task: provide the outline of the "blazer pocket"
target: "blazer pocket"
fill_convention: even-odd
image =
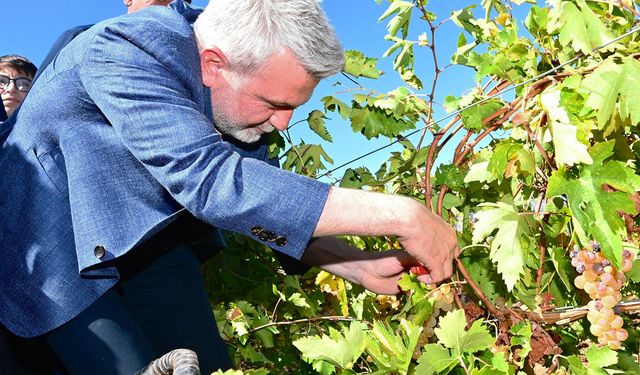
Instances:
[[[50,150],[44,153],[40,154],[34,149],[33,150],[34,154],[38,162],[49,179],[57,190],[64,195],[68,195],[68,188],[66,170],[63,156],[61,152],[57,149]]]

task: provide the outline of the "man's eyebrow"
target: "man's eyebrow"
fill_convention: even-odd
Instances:
[[[272,106],[275,107],[279,108],[294,109],[300,106],[301,105],[296,105],[292,103],[275,99],[270,99],[266,97],[262,96],[259,96],[259,99]]]

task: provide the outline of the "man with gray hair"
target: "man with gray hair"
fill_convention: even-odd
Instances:
[[[212,226],[246,235],[290,257],[318,266],[378,293],[397,294],[397,281],[411,266],[422,264],[431,272],[418,278],[423,282],[436,283],[450,276],[457,241],[452,229],[418,202],[405,197],[338,188],[276,168],[266,155],[266,136],[271,130],[285,130],[295,108],[308,101],[319,80],[342,70],[344,57],[338,39],[316,0],[212,0],[193,28],[177,11],[164,7],[151,7],[97,24],[74,39],[40,75],[18,115],[0,130],[0,168],[8,178],[1,179],[0,249],[4,257],[0,263],[0,322],[9,330],[22,337],[41,336],[52,347],[70,374],[133,374],[152,359],[180,346],[197,352],[203,374],[232,365],[218,334],[195,258],[184,244]],[[406,250],[377,253],[360,252],[331,235],[395,235]]]

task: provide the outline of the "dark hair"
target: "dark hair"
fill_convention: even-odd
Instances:
[[[0,57],[0,68],[10,68],[15,70],[32,78],[36,75],[37,67],[30,61],[26,58],[22,56],[18,55],[5,55]]]

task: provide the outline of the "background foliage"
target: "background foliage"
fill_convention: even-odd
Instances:
[[[619,372],[640,373],[637,303],[640,279],[639,261],[622,277],[626,259],[635,259],[638,252],[640,172],[638,130],[640,119],[640,34],[633,29],[638,25],[638,0],[549,0],[548,5],[526,0],[486,0],[444,16],[431,13],[428,0],[395,0],[381,5],[380,21],[387,23],[389,48],[382,58],[392,59],[394,69],[405,85],[384,94],[375,90],[375,80],[381,76],[376,59],[349,50],[344,74],[349,84],[339,84],[336,94],[322,99],[321,108],[310,113],[306,122],[323,143],[334,141],[324,120],[338,115],[366,140],[384,137],[403,146],[376,170],[349,168],[336,185],[408,195],[424,203],[457,228],[461,252],[453,278],[439,287],[422,285],[409,273],[399,283],[404,292],[396,296],[378,296],[315,268],[297,276],[285,275],[270,251],[245,238],[229,237],[230,247],[218,256],[206,270],[216,317],[239,370],[227,373],[426,374],[453,372],[471,374],[559,373],[594,374]],[[271,152],[280,156],[284,168],[316,178],[326,173],[333,161],[320,144],[296,144],[286,131],[283,138],[274,133]],[[607,295],[616,296],[614,313],[621,316],[629,337],[616,346],[593,335],[595,325],[609,330],[613,320],[589,322],[584,315]],[[435,103],[435,91],[451,64],[466,66],[476,74],[464,96],[448,96],[444,103]],[[456,52],[444,66],[436,48],[438,27],[451,21],[461,29]],[[606,266],[615,279],[595,294],[576,288],[576,276],[587,277],[595,265]],[[351,238],[346,239],[366,251],[382,251],[399,247],[394,238]],[[606,260],[596,264],[575,260],[580,249]],[[435,66],[431,77],[419,77],[415,71],[427,59]],[[446,123],[433,120],[438,104],[451,112]],[[522,20],[513,16],[518,7],[524,7],[528,15]],[[421,133],[419,142],[408,141],[407,134]]]

